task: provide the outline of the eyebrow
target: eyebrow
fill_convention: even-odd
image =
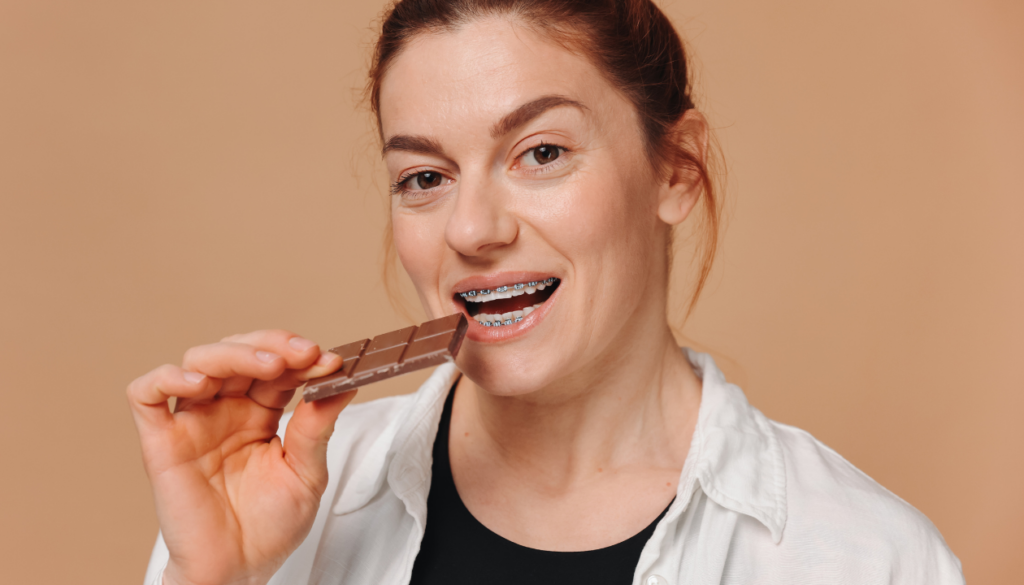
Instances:
[[[583,112],[590,111],[585,105],[575,100],[563,96],[553,95],[547,95],[528,102],[518,107],[493,125],[490,131],[491,138],[497,139],[528,123],[550,109],[563,106],[575,107]],[[427,155],[432,155],[447,158],[439,142],[431,138],[418,135],[395,135],[388,139],[382,150],[382,156],[391,151],[397,150]]]
[[[437,141],[429,137],[413,135],[395,135],[388,139],[382,150],[382,156],[388,152],[394,150],[398,150],[428,155],[433,155],[445,157],[443,149]]]
[[[569,106],[574,107],[584,112],[589,111],[582,103],[563,96],[553,95],[547,95],[534,100],[520,106],[505,116],[493,126],[490,132],[492,138],[499,138],[526,124],[552,108],[563,106]]]

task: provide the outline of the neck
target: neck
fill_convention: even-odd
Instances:
[[[536,477],[553,489],[567,489],[607,471],[642,466],[680,470],[687,454],[699,407],[701,384],[663,319],[657,327],[636,326],[648,333],[629,337],[639,343],[613,344],[587,366],[547,387],[519,396],[494,396],[464,377],[457,388],[453,417],[453,436],[473,438],[471,450],[520,477]]]

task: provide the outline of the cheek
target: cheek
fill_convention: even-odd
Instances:
[[[602,270],[626,271],[636,270],[637,256],[648,256],[657,233],[656,211],[648,192],[626,177],[600,173],[580,173],[575,180],[545,202],[538,202],[527,212],[534,216],[532,223],[580,269],[584,265],[598,266]],[[609,261],[619,264],[629,265],[612,266]]]
[[[392,217],[394,245],[400,261],[415,286],[420,297],[424,300],[429,291],[436,290],[445,243],[443,237],[443,224],[439,227],[433,225],[432,218],[397,212]]]

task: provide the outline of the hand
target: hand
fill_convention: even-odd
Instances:
[[[158,519],[171,558],[163,577],[165,585],[245,583],[265,583],[304,539],[313,524],[327,482],[326,447],[338,415],[356,395],[354,391],[312,403],[299,403],[287,428],[283,446],[276,433],[285,406],[303,381],[333,372],[341,366],[340,356],[321,352],[314,343],[285,331],[270,330],[229,337],[217,343],[192,348],[185,353],[182,366],[164,365],[131,382],[127,396],[140,437],[145,468],[153,487]],[[171,396],[179,398],[174,413],[170,411],[168,401]]]

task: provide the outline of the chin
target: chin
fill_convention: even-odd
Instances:
[[[495,347],[464,347],[457,362],[461,371],[478,386],[490,394],[496,396],[510,397],[527,395],[550,385],[559,377],[555,373],[558,367],[550,354],[545,352],[526,352],[504,351]]]

